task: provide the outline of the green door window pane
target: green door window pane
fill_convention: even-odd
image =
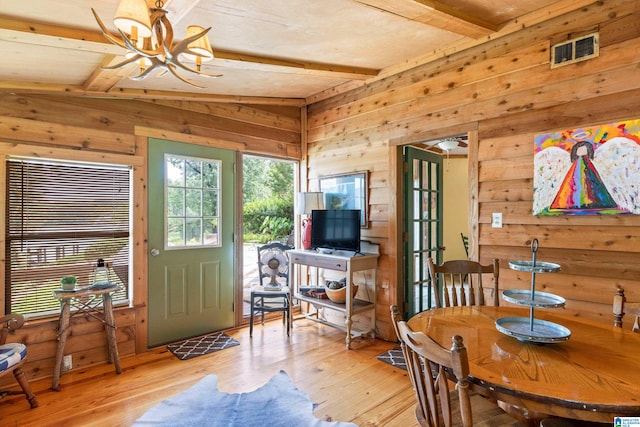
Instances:
[[[196,245],[198,246],[202,245],[203,240],[202,227],[202,218],[189,218],[185,221],[186,227],[185,231],[186,235],[186,246],[192,246]]]
[[[186,160],[185,164],[186,186],[192,188],[202,188],[202,184],[203,162],[189,159],[190,160]]]
[[[185,246],[185,237],[184,233],[185,227],[183,218],[169,218],[167,221],[167,247]]]
[[[218,216],[218,203],[219,191],[209,191],[205,190],[203,195],[204,199],[203,202],[203,215],[208,216]]]
[[[216,163],[210,162],[205,162],[203,166],[203,183],[202,187],[208,189],[220,189],[219,176],[219,171],[220,165],[217,161]]]
[[[204,227],[204,244],[209,245],[218,245],[219,241],[218,234],[218,222],[217,218],[205,218],[203,223]]]
[[[184,160],[180,158],[171,157],[167,157],[165,162],[166,176],[166,182],[167,186],[173,186],[184,187]]]
[[[190,218],[195,217],[202,217],[202,191],[199,189],[186,189],[186,216]]]
[[[183,188],[171,187],[167,189],[167,215],[171,217],[179,216],[181,217],[185,215],[185,193]]]

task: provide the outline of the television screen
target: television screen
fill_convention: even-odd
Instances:
[[[325,248],[340,250],[360,251],[360,210],[313,210],[311,217],[312,230],[311,233],[311,243],[312,249]]]

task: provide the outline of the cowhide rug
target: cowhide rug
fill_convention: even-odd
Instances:
[[[294,426],[315,427],[358,427],[351,423],[326,421],[320,420],[313,415],[314,406],[306,394],[299,390],[290,380],[286,372],[280,371],[264,385],[253,391],[244,393],[224,393],[217,390],[217,375],[208,375],[189,389],[154,406],[135,422],[135,427],[152,426],[179,426],[270,427],[290,427]]]

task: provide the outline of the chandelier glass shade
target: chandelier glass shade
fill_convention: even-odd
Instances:
[[[124,60],[113,65],[102,67],[106,69],[116,69],[134,63],[139,64],[139,74],[129,77],[134,80],[141,80],[147,77],[155,70],[161,70],[160,76],[168,72],[182,81],[197,87],[203,87],[179,75],[178,70],[186,71],[207,77],[220,77],[222,74],[210,74],[201,70],[202,62],[210,60],[214,57],[207,34],[211,28],[205,28],[195,25],[188,26],[186,37],[178,42],[174,42],[174,33],[173,28],[167,16],[163,1],[156,1],[156,8],[148,8],[145,0],[121,0],[113,21],[119,32],[121,37],[111,34],[97,14],[95,10],[91,9],[98,24],[107,40],[114,44],[127,50]],[[182,61],[189,61],[196,63],[196,69],[186,64]]]

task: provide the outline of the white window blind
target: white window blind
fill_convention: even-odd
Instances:
[[[23,159],[10,159],[7,166],[6,271],[6,311],[20,313],[24,315],[42,315],[59,311],[59,302],[53,297],[52,290],[60,288],[60,279],[68,274],[78,276],[80,286],[90,285],[91,276],[98,258],[103,258],[109,266],[110,280],[118,284],[121,289],[113,296],[116,303],[128,300],[130,245],[130,170],[125,168],[79,164],[50,163]]]

